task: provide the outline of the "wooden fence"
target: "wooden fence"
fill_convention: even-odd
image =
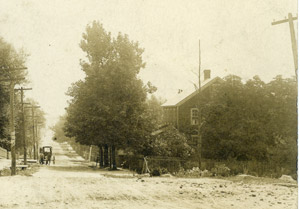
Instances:
[[[219,161],[207,159],[203,159],[201,165],[201,171],[206,169],[210,171],[214,168],[224,165],[230,169],[230,175],[247,174],[257,176],[279,177],[284,174],[291,175],[297,177],[296,166],[295,164],[295,170],[289,170],[273,162],[244,161],[231,160],[227,160]],[[179,158],[171,157],[147,156],[147,161],[148,167],[152,173],[153,170],[159,170],[163,172],[171,172],[171,173],[179,171],[182,168],[189,170],[199,165],[197,161],[185,160]],[[119,161],[123,162],[123,168],[127,168],[141,173],[143,168],[144,160],[144,156],[122,156],[121,159],[119,155]]]
[[[166,172],[174,172],[178,171],[182,167],[185,162],[186,161],[179,158],[173,157],[172,157],[150,156],[149,155],[146,159],[149,168],[151,172],[154,170],[160,170]],[[127,156],[118,156],[118,161],[123,164],[122,165],[123,168],[128,168],[128,169],[136,171],[136,172],[141,173],[144,165],[144,157],[140,155],[139,156],[135,155],[129,155]]]

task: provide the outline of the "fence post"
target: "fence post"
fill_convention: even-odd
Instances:
[[[88,157],[90,163],[91,160],[91,156],[92,150],[92,145],[90,145],[89,154],[89,159]]]

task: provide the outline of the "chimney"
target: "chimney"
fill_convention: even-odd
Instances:
[[[204,72],[204,81],[205,81],[211,78],[211,70],[207,69],[205,69]]]

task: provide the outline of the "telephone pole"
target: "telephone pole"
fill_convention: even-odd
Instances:
[[[201,169],[202,153],[202,142],[201,127],[202,123],[201,106],[201,50],[200,39],[199,41],[199,66],[198,79],[199,83],[198,94],[198,141],[197,145],[198,153],[198,159],[199,169]]]
[[[35,119],[34,113],[34,109],[36,108],[40,108],[40,106],[35,106],[33,105],[29,107],[25,107],[27,108],[31,108],[31,110],[32,116],[31,114],[32,120],[32,129],[33,145],[34,157],[35,161],[37,159],[36,150],[36,145],[35,130],[35,121],[34,117]]]
[[[291,13],[288,13],[288,18],[283,20],[278,21],[274,21],[270,24],[272,25],[276,25],[279,24],[286,23],[288,22],[289,24],[291,39],[292,48],[294,63],[296,79],[297,79],[298,71],[298,58],[297,43],[295,33],[294,25],[293,21],[298,19],[298,17],[293,17]]]
[[[38,127],[39,125],[43,125],[43,123],[39,121],[36,121],[36,127],[35,125],[36,129],[36,136],[37,148],[39,148],[39,142],[40,136],[39,138],[40,133],[39,135],[40,130],[39,132],[40,128],[39,130]],[[37,149],[37,156],[40,156],[38,155],[39,153],[39,149]]]
[[[33,130],[33,136],[34,148],[33,146],[34,150],[34,159],[37,159],[37,155],[36,153],[37,149],[36,145],[37,145],[36,141],[35,132],[35,121],[34,116],[35,118],[34,113],[34,108],[40,108],[40,106],[32,106],[32,116]]]
[[[22,138],[23,142],[24,156],[24,165],[27,165],[27,153],[26,136],[25,121],[25,117],[24,104],[25,104],[23,100],[24,96],[24,90],[32,90],[32,88],[25,88],[21,87],[20,89],[15,89],[18,91],[20,90],[21,92],[21,102],[22,108],[21,106],[22,110]]]
[[[11,165],[11,175],[15,175],[16,173],[16,161],[15,144],[15,136],[14,111],[14,89],[15,83],[16,82],[12,81],[10,83],[10,112],[9,127],[11,142],[11,160],[12,158]]]

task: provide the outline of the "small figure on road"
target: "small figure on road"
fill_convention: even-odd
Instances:
[[[48,165],[49,159],[49,155],[45,155],[46,165]]]
[[[40,164],[44,164],[44,155],[41,151],[40,154]]]
[[[55,164],[55,157],[54,153],[52,157],[53,161],[53,164]]]
[[[48,161],[50,167],[51,161],[51,156],[52,155],[48,154]]]

